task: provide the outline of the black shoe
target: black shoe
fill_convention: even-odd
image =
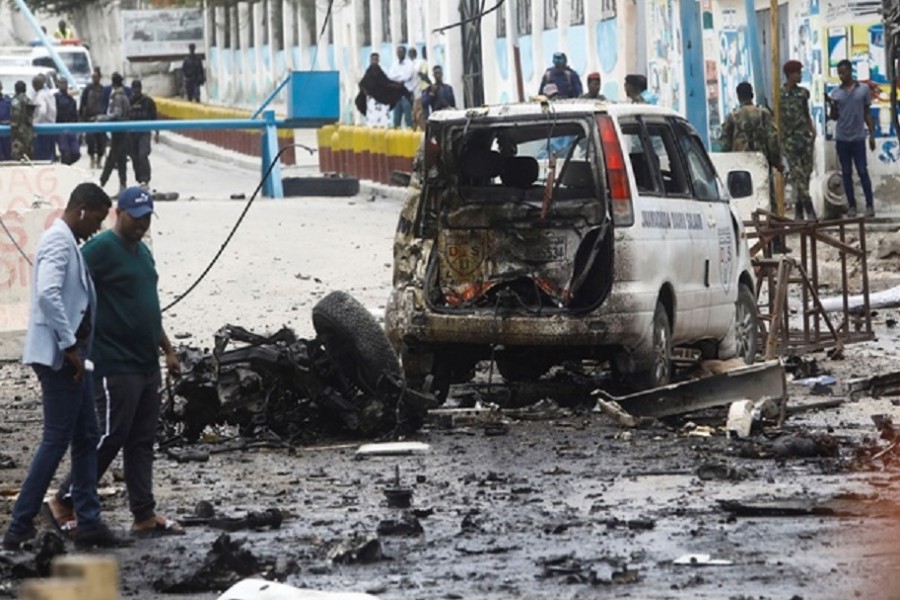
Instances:
[[[9,530],[8,529],[4,535],[2,545],[4,549],[13,551],[21,549],[22,544],[32,539],[36,536],[36,529],[32,528],[21,534],[16,534]]]
[[[74,537],[74,543],[76,548],[81,549],[97,547],[106,548],[126,547],[132,545],[132,540],[118,536],[104,524],[101,523],[95,527],[88,528],[81,526],[77,527]]]

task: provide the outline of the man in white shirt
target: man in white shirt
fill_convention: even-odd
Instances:
[[[406,48],[403,46],[397,46],[397,60],[392,66],[387,76],[392,80],[403,84],[407,90],[408,94],[399,100],[392,110],[393,120],[393,127],[398,128],[401,126],[401,121],[405,119],[406,126],[411,127],[413,123],[412,118],[412,98],[415,93],[417,87],[415,66],[413,62],[406,57]]]
[[[423,46],[422,53],[423,58],[419,59],[417,51],[415,47],[408,49],[408,58],[413,62],[415,73],[415,89],[412,107],[413,125],[413,130],[424,130],[425,126],[426,116],[422,102],[423,93],[432,84],[428,75],[428,67],[425,58],[426,54],[426,50]]]
[[[46,78],[42,75],[36,75],[32,81],[32,86],[35,92],[34,100],[35,108],[33,118],[33,124],[50,123],[56,123],[56,100],[53,94],[46,86]],[[37,134],[35,140],[35,160],[53,160],[55,152],[55,135]]]

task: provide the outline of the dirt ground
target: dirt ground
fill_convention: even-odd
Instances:
[[[549,396],[535,416],[504,417],[509,430],[467,420],[452,427],[438,418],[411,439],[431,446],[425,455],[357,459],[358,441],[295,450],[265,449],[212,453],[208,462],[179,463],[160,453],[157,458],[156,489],[160,512],[178,518],[192,516],[199,501],[210,501],[219,515],[235,516],[276,507],[287,516],[280,528],[235,531],[224,541],[220,529],[191,526],[186,537],[139,540],[132,548],[119,550],[123,596],[150,600],[175,597],[163,590],[183,590],[182,598],[213,598],[241,573],[257,572],[296,586],[327,590],[365,591],[385,599],[524,598],[895,598],[900,561],[897,547],[900,488],[896,456],[860,459],[860,447],[886,448],[871,420],[873,413],[900,416],[890,398],[861,398],[835,408],[792,415],[779,432],[770,428],[753,439],[760,443],[784,433],[830,434],[837,456],[804,458],[745,458],[747,443],[727,439],[721,427],[705,430],[703,424],[724,425],[724,413],[714,411],[691,423],[682,419],[629,431],[593,411],[590,403],[552,411],[545,408],[572,399]],[[229,321],[262,332],[287,324],[306,337],[312,333],[308,310],[331,289],[347,290],[376,313],[383,308],[390,284],[390,244],[399,206],[393,200],[361,198],[266,202],[256,205],[208,281],[164,317],[168,332],[185,344],[209,345],[214,331]],[[159,206],[153,234],[164,302],[176,297],[205,266],[244,204],[211,200]],[[40,435],[40,403],[34,376],[18,364],[0,366],[0,453],[14,464],[0,470],[0,527],[5,529],[15,494]],[[813,357],[837,379],[832,398],[846,398],[847,379],[896,371],[900,331],[886,324],[898,311],[880,311],[876,321],[878,341],[848,347],[840,362],[818,354]],[[719,501],[764,502],[801,500],[816,506],[840,496],[844,511],[796,516],[732,516]],[[103,484],[104,517],[123,530],[130,524],[123,484],[110,474]],[[412,512],[387,507],[383,490],[393,486],[397,468],[402,486],[413,489]],[[8,578],[14,555],[0,553],[0,596],[15,597],[18,580]],[[673,561],[687,554],[708,554],[730,562],[722,566],[676,565]],[[351,539],[358,546],[371,539],[358,560],[330,560]],[[803,386],[790,383],[791,406],[818,400]],[[725,464],[727,479],[700,479],[698,467]],[[223,569],[198,574],[215,542]],[[403,520],[418,535],[393,535],[385,522]],[[455,387],[452,402],[476,394],[477,388]],[[892,262],[879,264],[888,288]]]

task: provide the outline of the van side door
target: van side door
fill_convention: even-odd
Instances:
[[[733,317],[737,291],[738,232],[735,227],[728,197],[699,137],[689,123],[675,118],[673,123],[689,177],[695,204],[703,211],[702,228],[694,233],[703,240],[702,249],[704,265],[704,283],[707,291],[708,319],[706,326],[707,335],[718,338],[727,333]]]
[[[671,284],[675,294],[675,315],[673,329],[673,342],[696,338],[697,329],[706,325],[706,291],[702,277],[702,261],[698,262],[698,250],[693,232],[701,216],[692,198],[687,174],[680,157],[675,134],[670,125],[664,118],[643,116],[633,121],[625,119],[620,121],[635,181],[636,194],[635,209],[635,243],[630,250],[634,255],[632,263],[640,266],[639,284],[652,307],[664,283]]]

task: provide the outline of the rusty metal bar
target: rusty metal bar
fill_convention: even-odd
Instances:
[[[787,398],[785,372],[782,363],[777,360],[733,369],[722,374],[683,382],[621,397],[613,396],[601,390],[596,390],[594,394],[606,400],[618,403],[620,407],[635,416],[663,417],[683,414],[720,406],[726,406],[735,401],[746,399],[756,401],[767,399],[775,399],[783,405]]]
[[[761,333],[764,337],[763,347],[767,357],[824,349],[830,346],[839,348],[846,344],[870,340],[874,338],[871,322],[864,219],[860,218],[835,220],[819,222],[795,221],[778,216],[766,210],[758,210],[746,224],[746,238],[758,240],[752,246],[755,257],[753,263],[757,270],[757,299],[761,295],[763,284],[767,286],[768,314],[760,313]],[[835,249],[838,253],[842,302],[841,319],[839,323],[833,320],[825,310],[818,293],[820,282],[818,266],[820,243]],[[802,324],[798,330],[791,330],[788,298],[790,285],[801,285],[800,295],[803,305],[801,314]],[[772,259],[771,244],[776,238],[791,239],[791,245],[798,244],[799,258]],[[851,322],[849,299],[851,284],[861,288],[865,303],[862,314]],[[859,227],[859,242],[853,246],[847,242],[847,227]],[[861,267],[860,277],[849,273],[857,258]],[[762,326],[763,322],[768,324],[768,332]]]

